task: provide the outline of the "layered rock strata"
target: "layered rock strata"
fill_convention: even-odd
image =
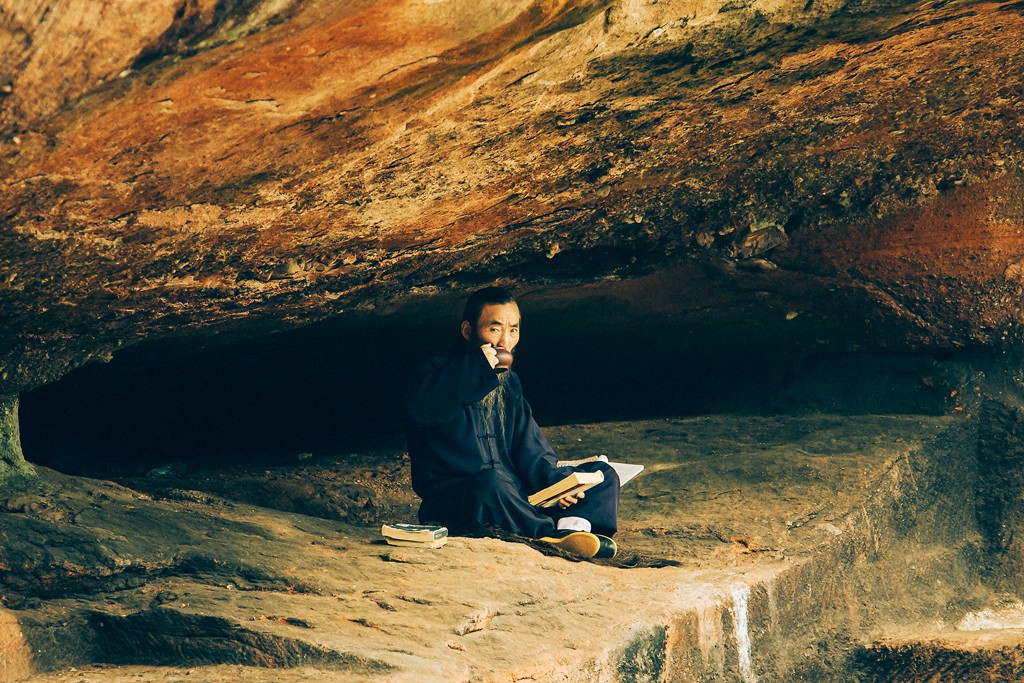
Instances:
[[[849,291],[909,323],[908,343],[920,349],[1013,342],[1021,319],[1024,203],[1020,142],[1022,13],[1020,3],[646,2],[640,0],[479,3],[461,2],[155,2],[126,15],[117,3],[25,3],[0,15],[3,102],[0,106],[0,394],[11,396],[140,340],[218,330],[270,329],[501,279],[524,286],[636,275],[691,260],[736,264],[772,278],[782,271],[815,281],[824,292]]]

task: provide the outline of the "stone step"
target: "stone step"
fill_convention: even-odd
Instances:
[[[938,631],[924,627],[919,632],[878,638],[854,652],[852,668],[864,683],[998,683],[1024,680],[1024,629],[1018,628],[971,631]]]

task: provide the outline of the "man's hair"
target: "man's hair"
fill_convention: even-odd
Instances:
[[[475,327],[479,320],[484,308],[489,305],[497,305],[515,303],[515,299],[509,290],[502,287],[491,286],[479,290],[470,295],[466,302],[464,307],[462,320],[467,321]]]

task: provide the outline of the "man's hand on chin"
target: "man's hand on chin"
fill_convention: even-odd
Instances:
[[[480,347],[492,369],[496,367],[498,363],[498,356],[496,348],[490,344],[486,344]]]
[[[558,500],[558,506],[562,509],[566,509],[575,504],[585,497],[585,492],[580,492],[578,493],[568,495]]]

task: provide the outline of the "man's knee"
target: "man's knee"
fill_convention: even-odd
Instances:
[[[605,489],[617,491],[620,485],[618,475],[614,467],[607,463],[600,461],[585,463],[576,469],[595,472],[599,471],[603,474],[604,479],[601,483],[594,487],[597,490]]]
[[[479,471],[472,479],[472,494],[474,498],[482,503],[506,499],[512,496],[519,496],[519,490],[509,478],[494,468],[488,468]]]

